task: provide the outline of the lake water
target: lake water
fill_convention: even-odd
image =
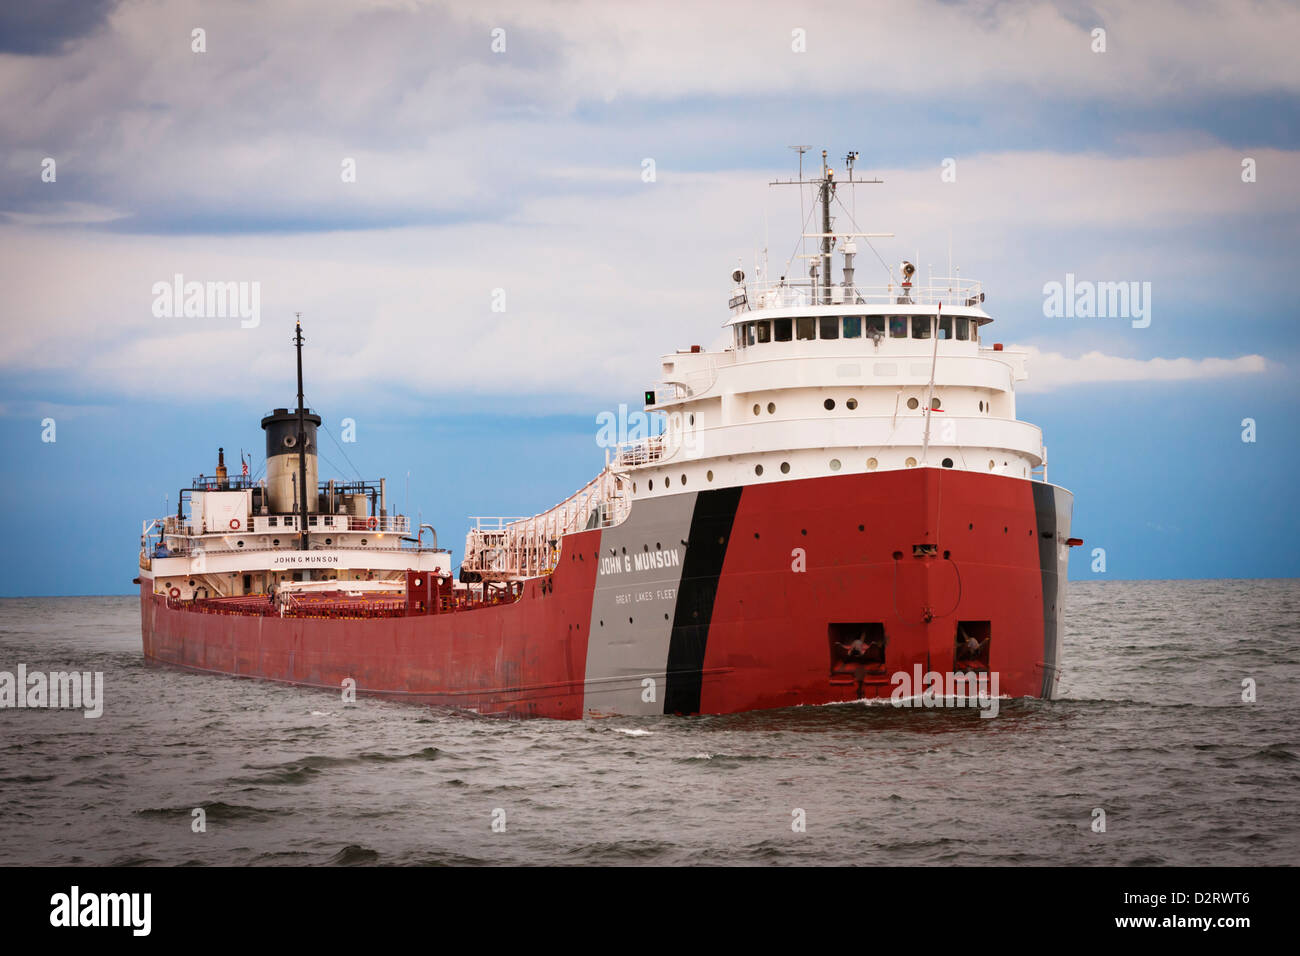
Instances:
[[[337,694],[147,666],[141,654],[138,597],[0,600],[0,671],[103,671],[106,708],[98,720],[74,711],[0,709],[0,864],[624,864],[1295,864],[1300,857],[1300,667],[1300,580],[1270,581],[1073,582],[1067,600],[1064,673],[1058,701],[1003,701],[997,718],[981,719],[975,710],[922,710],[853,703],[720,717],[513,721],[368,699],[346,706]],[[194,809],[204,810],[206,832],[193,832]],[[1256,685],[1256,701],[1241,700],[1247,679]],[[1105,832],[1093,831],[1097,808],[1105,812]]]

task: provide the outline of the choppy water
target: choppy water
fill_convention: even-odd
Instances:
[[[1069,595],[1062,700],[1004,702],[997,719],[980,719],[975,711],[907,710],[857,704],[704,718],[623,718],[581,722],[509,721],[364,699],[351,707],[325,692],[167,670],[142,662],[136,597],[0,600],[0,669],[104,671],[107,705],[97,721],[70,711],[0,710],[0,864],[466,864],[471,863],[1292,864],[1300,860],[1300,668],[1300,581],[1074,582]],[[191,832],[192,809],[206,810],[207,832]],[[1245,678],[1257,681],[1258,702],[1241,702]],[[1092,832],[1094,807],[1106,811],[1106,833]],[[791,830],[796,808],[806,814],[806,833]],[[494,812],[504,810],[505,832],[493,832]]]

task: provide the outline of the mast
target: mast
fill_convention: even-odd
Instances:
[[[831,304],[831,227],[830,204],[833,187],[833,171],[827,168],[827,151],[822,149],[822,176],[820,184],[819,199],[822,209],[821,267],[820,278],[821,304]]]
[[[300,550],[309,550],[308,537],[308,500],[306,480],[306,469],[305,426],[304,422],[305,410],[303,387],[302,349],[304,341],[301,328],[301,313],[297,312],[295,343],[297,358],[297,444],[299,455],[299,492],[298,496],[300,503]]]
[[[893,233],[870,233],[847,230],[832,234],[831,203],[835,196],[837,184],[834,172],[827,164],[827,150],[822,150],[822,174],[820,178],[804,179],[802,171],[802,154],[808,147],[792,146],[800,155],[799,178],[794,180],[774,180],[768,185],[813,185],[817,187],[817,201],[822,209],[820,232],[803,232],[800,240],[804,242],[810,238],[821,238],[819,250],[813,254],[802,254],[797,257],[810,260],[809,273],[812,286],[811,305],[830,305],[832,300],[831,264],[833,238],[891,238]],[[846,162],[849,173],[847,182],[850,187],[866,184],[880,184],[880,179],[859,179],[854,177],[853,164],[859,156],[854,150],[847,155]],[[851,284],[852,269],[851,261],[847,264],[850,271],[845,278],[846,283]],[[803,215],[802,188],[800,214]]]

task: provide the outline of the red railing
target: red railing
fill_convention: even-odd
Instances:
[[[186,600],[165,598],[168,609],[208,614],[334,620],[390,618],[407,616],[410,611],[406,598],[389,595],[365,596],[348,596],[337,594],[314,594],[293,596],[281,612],[280,605],[267,595],[254,595]],[[456,613],[513,603],[522,595],[508,592],[490,592],[486,600],[465,590],[451,593],[443,592],[436,595],[438,613]]]

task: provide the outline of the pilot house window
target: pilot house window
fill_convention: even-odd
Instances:
[[[860,316],[845,316],[843,319],[843,338],[861,338],[862,320]]]
[[[774,320],[774,340],[778,342],[786,342],[791,341],[793,320],[788,318]]]
[[[868,336],[883,336],[886,328],[885,320],[885,316],[867,316],[865,319],[865,331]]]
[[[839,337],[839,317],[835,316],[824,316],[820,318],[820,339],[835,339]]]
[[[890,338],[906,338],[908,333],[908,321],[906,316],[891,316],[888,318]]]
[[[914,316],[912,324],[912,339],[927,339],[931,337],[931,330],[933,318],[929,316]]]
[[[761,344],[769,342],[771,334],[770,329],[770,325],[767,321],[757,323],[757,342]]]
[[[812,340],[816,338],[816,319],[812,317],[801,317],[796,320],[796,339],[801,340]]]
[[[939,338],[945,340],[953,339],[953,319],[950,317],[941,317],[939,321]]]
[[[957,317],[955,320],[955,336],[957,340],[962,341],[969,340],[970,336],[969,325],[969,320],[964,317]]]

